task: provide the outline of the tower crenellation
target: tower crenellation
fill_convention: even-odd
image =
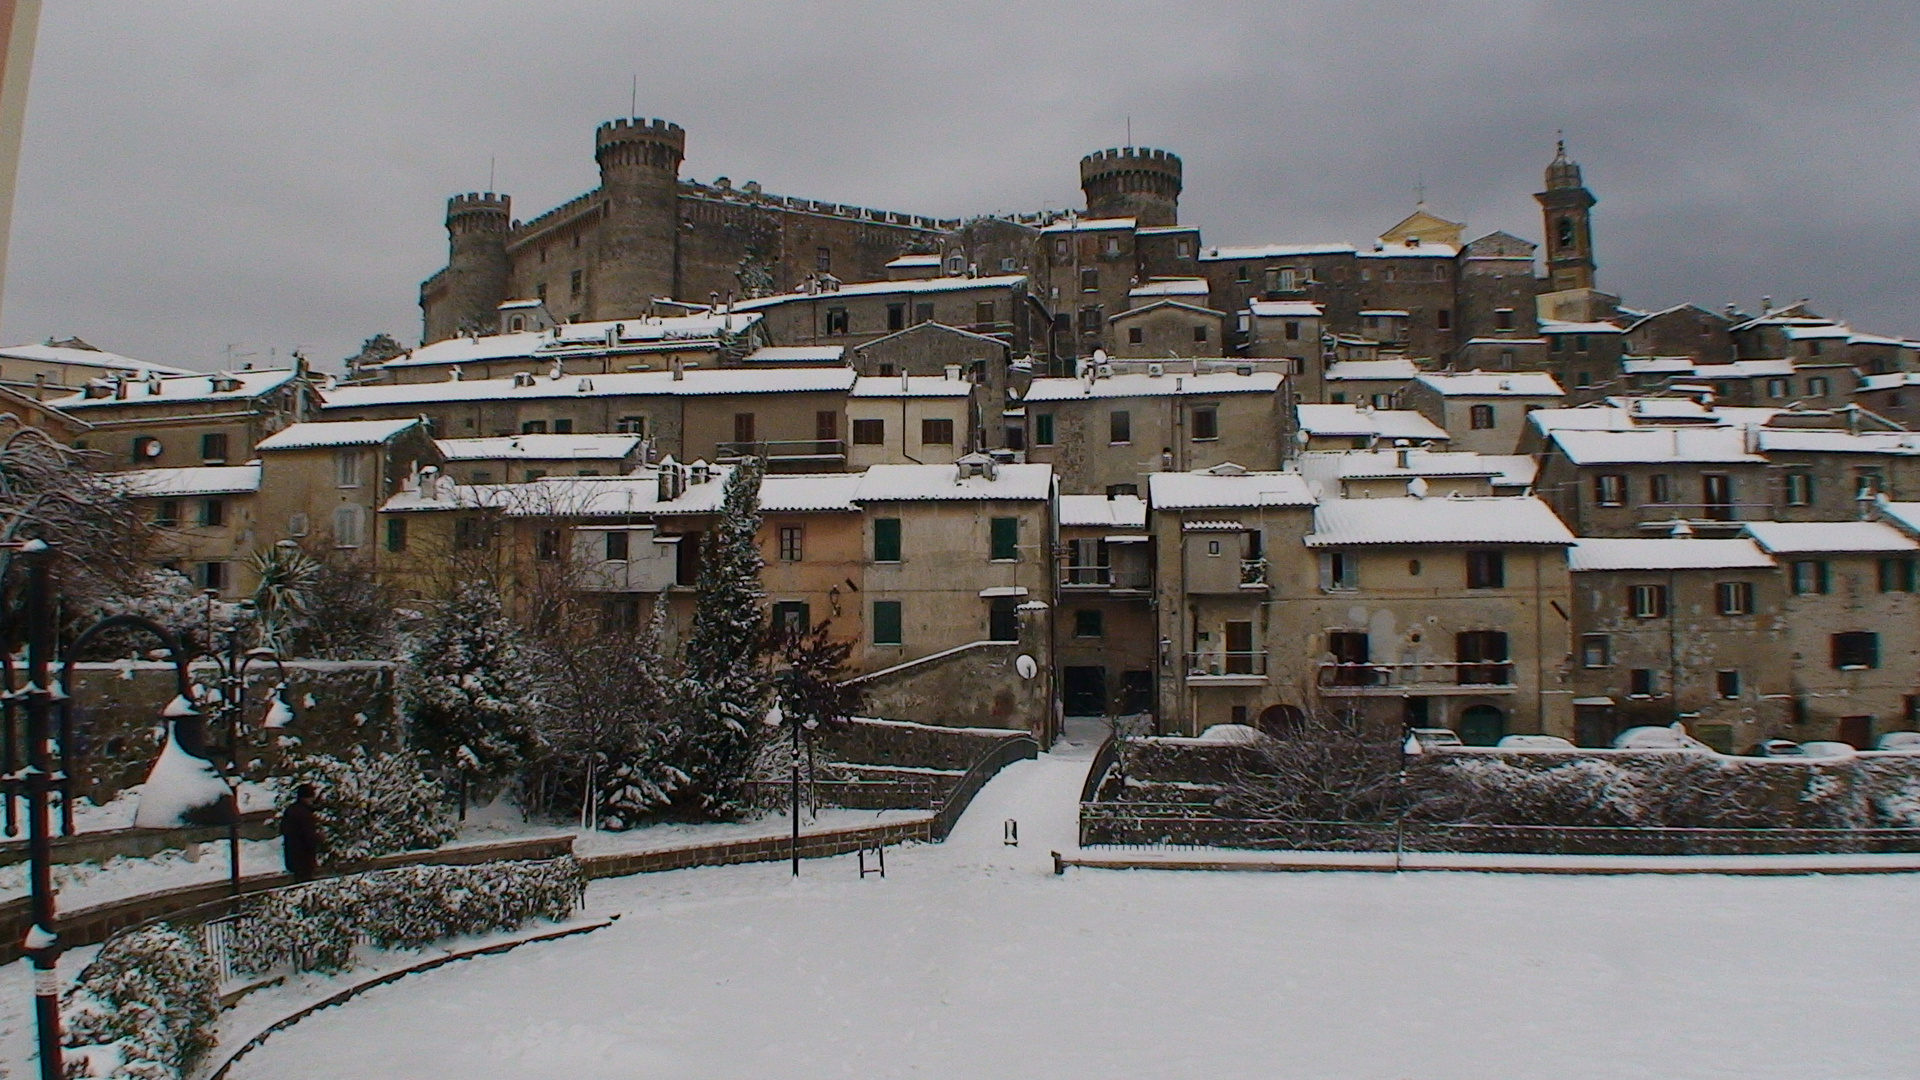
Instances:
[[[595,136],[595,157],[602,170],[604,182],[610,169],[640,168],[667,172],[676,178],[685,150],[685,130],[678,124],[659,119],[620,118],[600,124]]]
[[[1183,184],[1183,161],[1175,154],[1165,150],[1141,147],[1111,148],[1086,155],[1080,162],[1081,185],[1085,195],[1088,215],[1099,218],[1133,217],[1143,226],[1172,226],[1178,223],[1177,207]]]
[[[457,194],[447,199],[446,226],[451,234],[463,234],[471,232],[506,232],[511,226],[511,199],[508,195],[491,192],[471,192],[464,194]]]
[[[449,259],[442,281],[444,300],[437,304],[425,333],[429,340],[465,332],[478,332],[494,324],[497,306],[506,299],[509,279],[509,261],[505,250],[511,227],[511,197],[496,192],[469,192],[448,198],[445,221],[449,242]]]

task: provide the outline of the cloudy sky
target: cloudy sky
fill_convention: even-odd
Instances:
[[[1409,210],[1420,182],[1435,212],[1538,239],[1534,192],[1561,128],[1596,194],[1601,284],[1637,306],[1803,298],[1872,331],[1920,336],[1920,5],[1912,1],[1803,3],[1762,0],[1326,0],[1319,2],[726,3],[289,0],[49,0],[35,59],[1,339],[12,342],[73,334],[128,355],[208,369],[230,354],[262,362],[300,346],[328,369],[375,331],[418,337],[417,283],[444,262],[443,198],[494,181],[526,218],[593,186],[592,128],[627,111],[637,75],[639,112],[681,122],[690,132],[683,176],[760,181],[768,191],[938,216],[1078,205],[1076,158],[1125,139],[1176,150],[1187,163],[1182,220],[1202,226],[1207,243],[1365,241]]]

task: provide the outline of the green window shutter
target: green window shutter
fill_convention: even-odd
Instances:
[[[1052,446],[1055,440],[1054,417],[1051,413],[1041,413],[1034,416],[1034,441],[1036,445],[1045,446]]]
[[[1019,522],[1017,518],[991,518],[991,560],[1015,560],[1018,556]]]
[[[896,518],[876,518],[873,523],[873,532],[874,544],[873,557],[875,562],[900,562],[902,557],[901,528],[901,520]]]
[[[873,643],[877,645],[903,645],[902,620],[902,604],[898,601],[874,601],[873,606]]]

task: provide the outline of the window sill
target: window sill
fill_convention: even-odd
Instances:
[[[1017,557],[1013,558],[991,558],[987,561],[994,564],[1017,564],[1020,560]]]
[[[1197,443],[1207,442],[1208,443],[1220,441],[1218,436],[1208,436],[1204,437],[1198,436],[1193,436],[1190,441]]]

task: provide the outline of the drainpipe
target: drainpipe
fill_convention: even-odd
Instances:
[[[1679,722],[1681,711],[1679,696],[1679,673],[1677,639],[1677,614],[1678,604],[1676,571],[1670,568],[1668,572],[1667,595],[1669,638],[1668,650],[1669,654],[1669,694],[1674,722]]]

